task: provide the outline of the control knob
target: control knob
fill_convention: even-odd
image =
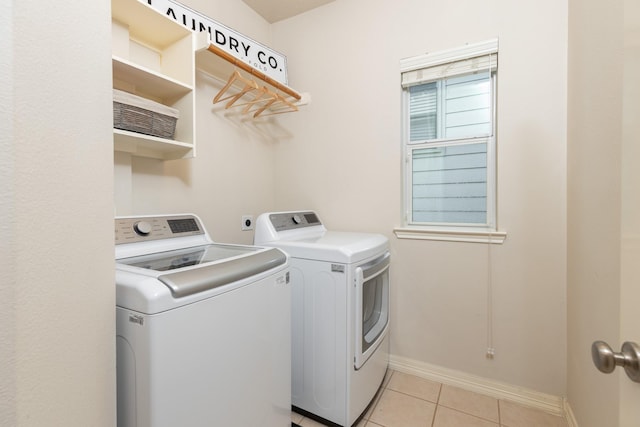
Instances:
[[[299,215],[295,214],[294,214],[292,218],[293,222],[297,225],[301,223],[302,222],[302,218]]]
[[[144,236],[148,235],[152,230],[152,227],[150,223],[146,221],[140,221],[135,223],[133,227],[135,232],[139,235]]]

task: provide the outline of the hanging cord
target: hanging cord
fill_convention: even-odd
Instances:
[[[492,264],[493,266],[492,258],[493,234],[490,230],[487,248],[487,346],[486,357],[489,359],[493,359],[495,351],[493,344],[493,289]]]
[[[493,267],[492,255],[493,237],[493,231],[490,230],[488,238],[487,257],[487,338],[487,342],[486,359],[493,359],[495,354],[495,349],[493,343],[493,328],[494,324],[493,301],[493,273],[492,275]],[[492,54],[489,54],[489,79],[490,85],[493,85],[493,79],[491,75],[492,71]],[[489,88],[493,93],[493,87]],[[495,123],[493,125],[495,129]]]

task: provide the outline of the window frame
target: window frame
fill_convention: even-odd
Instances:
[[[476,136],[460,138],[440,138],[414,142],[410,141],[410,119],[409,109],[410,87],[435,81],[443,82],[446,78],[468,74],[482,70],[462,72],[434,79],[427,79],[408,84],[402,84],[402,147],[403,151],[402,180],[403,184],[402,199],[402,227],[393,230],[399,238],[496,243],[502,243],[506,237],[506,232],[498,231],[497,224],[497,159],[496,144],[497,122],[497,67],[490,67],[485,70],[490,71],[491,97],[491,134],[487,136]],[[486,143],[487,155],[486,172],[487,178],[486,223],[467,223],[421,222],[413,221],[413,152],[420,149],[463,144],[467,145],[474,143]],[[492,64],[491,54],[497,58],[498,50],[497,38],[461,48],[424,55],[401,61],[401,75],[404,81],[404,73],[413,71],[439,67],[446,67],[455,62],[463,63],[468,60],[484,56],[489,56],[489,64]],[[442,126],[438,118],[437,128]],[[438,117],[442,111],[437,111]],[[439,102],[438,107],[444,105]],[[439,92],[438,97],[443,96]]]

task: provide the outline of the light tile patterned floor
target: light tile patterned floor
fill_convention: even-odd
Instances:
[[[363,418],[355,427],[568,427],[565,418],[506,401],[478,394],[396,371],[389,371],[384,386]],[[325,425],[292,412],[292,421],[304,427],[322,427]]]

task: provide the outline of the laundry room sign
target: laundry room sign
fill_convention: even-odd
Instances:
[[[207,32],[211,42],[228,53],[284,85],[288,84],[287,77],[286,60],[285,56],[223,25],[204,15],[173,0],[139,0],[179,23],[195,32]]]

